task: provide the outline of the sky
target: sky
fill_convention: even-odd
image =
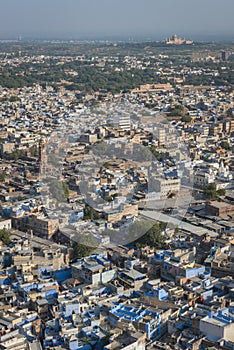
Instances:
[[[150,38],[160,40],[175,33],[195,40],[222,39],[232,40],[234,32],[234,0],[0,0],[0,39],[13,38],[20,36],[24,38],[36,38],[40,39],[53,38],[75,39],[98,38]]]

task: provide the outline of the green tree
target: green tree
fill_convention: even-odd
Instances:
[[[155,146],[153,145],[148,148],[155,158],[160,162],[163,160],[163,154],[158,151],[157,150]]]
[[[139,220],[141,221],[137,221],[130,226],[129,231],[130,237],[133,237],[134,243],[137,244],[155,246],[153,247],[161,248],[163,247],[165,242],[165,238],[163,234],[162,233],[166,226],[166,224],[162,223],[156,223],[152,225],[152,222],[151,222],[147,220]],[[135,236],[135,241],[134,239]]]
[[[96,239],[91,235],[80,235],[78,234],[76,238],[77,241],[73,242],[72,246],[73,250],[73,258],[76,259],[77,259],[90,255],[98,246]]]
[[[175,116],[175,117],[179,116],[183,116],[184,114],[184,106],[180,105],[179,105],[175,106],[176,107],[170,109],[169,114],[169,116]]]
[[[134,149],[133,158],[135,161],[141,161],[139,162],[146,161],[151,161],[152,159],[152,154],[149,149],[149,148],[144,146],[138,145],[134,145]]]
[[[105,196],[103,199],[108,202],[112,202],[113,201],[113,197],[111,196]]]
[[[206,199],[213,200],[217,198],[216,184],[214,183],[210,183],[210,185],[209,183],[204,191],[204,195]]]
[[[226,194],[226,193],[225,189],[220,189],[216,191],[217,195],[220,196],[225,196]]]
[[[76,242],[74,242],[72,246],[73,250],[73,256],[75,260],[86,256],[90,255],[94,249],[94,248],[86,246],[87,245],[80,244]]]
[[[54,166],[57,166],[59,163],[59,159],[58,155],[54,154],[51,154],[51,152],[48,156],[48,164],[50,164]]]
[[[149,244],[151,246],[158,247],[156,248],[161,248],[163,247],[165,242],[165,238],[162,234],[162,230],[159,224],[154,224],[146,234],[139,239],[140,242],[145,244]]]
[[[3,229],[4,230],[0,230],[0,241],[4,242],[2,243],[5,244],[7,246],[9,245],[11,241],[10,238],[10,233],[7,231]]]
[[[83,219],[86,220],[93,220],[95,216],[95,209],[94,209],[88,205],[86,205],[84,209],[84,215]]]
[[[29,150],[31,154],[33,157],[37,157],[39,154],[39,150],[37,146],[38,145],[34,145],[30,147]]]
[[[68,185],[64,182],[62,182],[62,186],[63,192],[66,198],[69,198],[69,195],[70,193]]]
[[[12,95],[11,97],[10,95],[9,102],[13,102],[20,101],[20,98],[18,96]]]
[[[12,160],[18,161],[16,160],[23,158],[25,155],[25,151],[23,150],[16,149],[11,153],[9,154],[9,158]]]
[[[217,190],[216,185],[215,183],[211,183],[210,185],[209,183],[204,191],[205,198],[209,200],[213,200],[218,198],[220,196],[225,196],[226,192],[225,189],[221,189]]]
[[[226,150],[230,149],[230,143],[229,145],[228,141],[222,141],[221,143],[221,147]]]
[[[181,121],[185,123],[190,123],[192,119],[191,116],[187,115],[183,115],[185,116],[182,116]]]
[[[4,171],[2,172],[0,172],[0,182],[4,182],[3,183],[5,182],[5,177],[6,175]]]

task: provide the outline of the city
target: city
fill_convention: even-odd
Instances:
[[[24,40],[0,40],[0,349],[31,350],[67,349],[74,350],[215,349],[234,350],[234,92],[234,45],[230,42],[201,42],[175,34],[156,41],[134,41]]]

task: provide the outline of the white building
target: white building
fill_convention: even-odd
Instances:
[[[194,186],[199,188],[204,189],[206,188],[208,184],[213,183],[214,183],[215,179],[215,174],[210,170],[211,171],[206,171],[202,170],[197,172],[196,172],[194,176]]]
[[[216,183],[217,185],[217,189],[224,188],[229,188],[233,177],[230,171],[229,172],[229,167],[224,165],[223,161],[221,161],[219,165],[219,163],[215,163],[213,169],[211,168],[207,170],[200,170],[195,173],[194,178],[194,186],[202,189],[206,188],[208,184],[212,183]]]
[[[155,179],[155,183],[156,189],[155,187],[156,192],[157,192],[161,193],[161,197],[164,197],[172,193],[177,193],[180,191],[181,185],[181,180],[178,178],[169,178],[167,179],[165,178]]]
[[[130,116],[128,115],[112,115],[108,120],[108,124],[113,127],[117,129],[125,130],[129,130],[131,129],[131,125]]]

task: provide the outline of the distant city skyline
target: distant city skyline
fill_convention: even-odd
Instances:
[[[137,0],[65,0],[42,0],[38,1],[22,0],[4,0],[1,5],[0,20],[0,39],[16,38],[20,36],[26,39],[30,38],[45,39],[49,38],[72,39],[143,39],[162,40],[175,33],[181,36],[195,40],[233,40],[234,24],[233,18],[234,8],[234,0],[199,0],[195,1],[189,0],[147,0],[143,1]]]

